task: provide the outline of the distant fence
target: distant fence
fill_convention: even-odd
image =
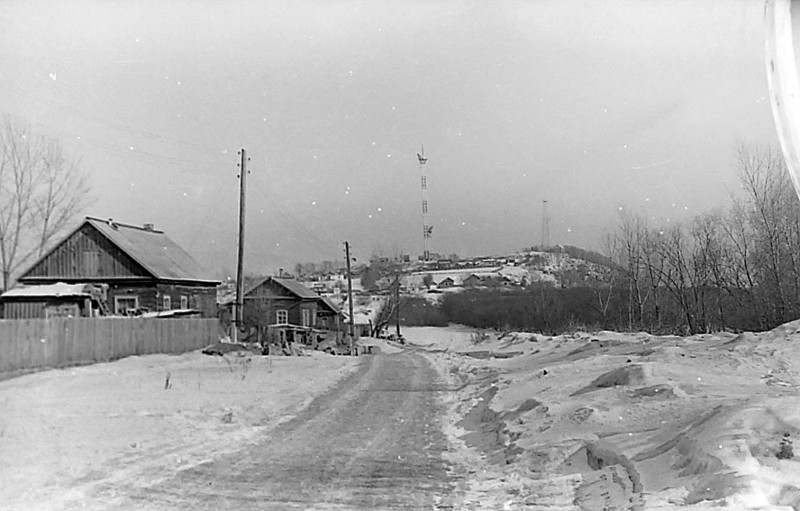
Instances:
[[[55,318],[53,319],[0,320],[0,374],[39,368],[67,366],[118,359],[128,356],[161,353],[185,353],[219,341],[219,319],[98,318]]]

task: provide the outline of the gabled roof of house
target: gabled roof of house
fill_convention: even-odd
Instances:
[[[312,299],[317,300],[321,298],[318,294],[294,279],[290,279],[277,277],[266,277],[255,284],[245,291],[245,295],[249,294],[252,291],[269,281],[274,282],[288,291],[297,297],[303,299]]]
[[[86,222],[96,228],[113,243],[141,265],[156,278],[164,280],[196,281],[218,284],[220,280],[210,276],[207,271],[202,268],[192,256],[166,236],[163,231],[98,219],[93,217],[87,217]]]
[[[114,245],[130,257],[154,277],[160,280],[206,283],[214,285],[218,284],[219,280],[210,276],[185,250],[175,243],[162,231],[142,226],[138,226],[87,216],[80,225],[30,267],[27,273],[50,255],[67,239],[71,237],[86,225],[90,225],[98,231]]]
[[[320,301],[335,314],[342,314],[341,310],[330,298],[323,296],[319,296]]]

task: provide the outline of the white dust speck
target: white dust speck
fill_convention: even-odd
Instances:
[[[316,201],[313,201],[312,200],[311,205],[314,206],[316,205]]]
[[[378,212],[382,212],[382,208],[380,207],[378,207],[377,210]]]
[[[135,149],[133,148],[135,147],[131,146],[128,148],[132,151]]]

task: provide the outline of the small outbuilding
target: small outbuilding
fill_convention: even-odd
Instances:
[[[105,289],[91,284],[69,284],[61,282],[56,284],[21,287],[10,290],[0,295],[0,302],[2,302],[4,319],[30,319],[64,317],[93,317],[103,314],[102,305]]]

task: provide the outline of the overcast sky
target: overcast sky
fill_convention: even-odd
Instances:
[[[153,2],[132,0],[115,2],[0,2],[0,112],[60,141],[90,175],[96,197],[85,213],[131,223],[153,222],[214,272],[235,269],[238,190],[237,150],[246,148],[251,159],[248,179],[247,270],[258,273],[292,267],[295,262],[343,258],[343,241],[349,240],[360,260],[377,251],[422,253],[419,165],[415,155],[424,143],[427,164],[430,222],[434,227],[430,250],[467,256],[509,252],[541,241],[542,200],[548,200],[551,242],[599,249],[621,206],[661,221],[676,221],[727,203],[739,187],[733,165],[736,142],[778,144],[766,89],[763,3],[755,0],[419,1],[213,1]]]

